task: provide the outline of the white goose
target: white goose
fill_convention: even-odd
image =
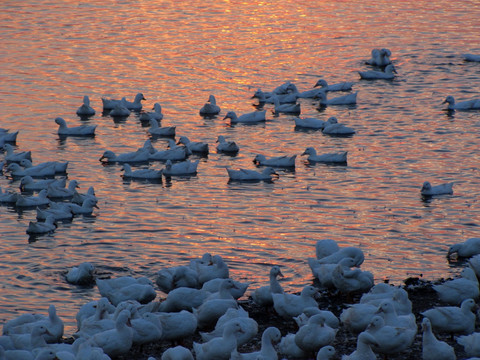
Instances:
[[[71,180],[67,188],[60,186],[56,182],[49,185],[48,184],[47,191],[47,197],[51,198],[52,199],[64,199],[73,198],[74,195],[76,191],[76,188],[78,188],[78,181],[76,180]]]
[[[332,274],[337,264],[327,264],[319,263],[317,259],[312,258],[308,258],[307,260],[313,275],[319,282],[321,287],[328,288],[333,288],[334,286],[332,278]],[[344,267],[347,272],[352,267],[356,266],[354,258],[347,257],[340,260],[338,264]]]
[[[295,342],[304,352],[311,353],[324,346],[330,345],[334,341],[336,334],[337,330],[332,328],[325,323],[325,317],[321,314],[316,314],[309,319],[308,323],[300,328],[295,335]]]
[[[83,104],[77,109],[76,114],[79,116],[83,117],[87,117],[95,115],[95,111],[90,105],[90,100],[88,96],[86,94],[83,98]]]
[[[203,106],[198,113],[202,116],[211,116],[218,115],[221,111],[220,107],[216,104],[216,100],[214,95],[210,95],[208,101]]]
[[[68,283],[83,285],[92,283],[94,279],[94,272],[95,268],[91,263],[87,262],[83,262],[77,267],[72,267],[66,275],[66,279]]]
[[[6,152],[4,160],[8,163],[11,162],[19,162],[23,159],[29,159],[31,162],[32,158],[31,155],[31,151],[27,151],[17,152],[14,151],[14,147],[10,144],[6,142],[3,146],[3,150]]]
[[[131,167],[128,163],[124,163],[122,169],[125,172],[121,175],[125,179],[162,179],[163,171],[164,170],[146,169],[138,169],[134,171],[133,172]]]
[[[110,110],[114,108],[117,103],[123,102],[126,108],[130,110],[139,111],[142,109],[142,105],[141,101],[146,100],[143,94],[141,93],[137,93],[135,97],[133,102],[131,102],[127,101],[125,97],[120,100],[116,100],[112,99],[102,98],[103,108],[105,110]]]
[[[176,163],[172,163],[172,162],[169,158],[166,162],[165,167],[163,171],[164,176],[168,177],[173,176],[182,176],[195,175],[197,172],[197,168],[200,160],[192,161],[188,160]],[[176,151],[174,149],[170,151]]]
[[[436,360],[440,359],[445,360],[456,360],[455,352],[452,346],[447,343],[443,341],[439,341],[432,332],[432,328],[430,320],[427,318],[422,319],[422,328],[423,332],[422,343],[422,360]]]
[[[57,186],[65,187],[66,183],[66,178],[58,179],[43,179],[35,181],[32,176],[28,175],[21,178],[20,183],[20,190],[26,192],[39,191],[43,189],[48,189],[49,186],[55,183]]]
[[[17,163],[12,163],[7,166],[7,170],[10,171],[12,177],[19,177],[30,176],[33,178],[37,178],[52,177],[56,174],[54,166],[41,168],[31,167],[33,168],[23,168]],[[27,159],[22,159],[25,160]]]
[[[476,316],[474,312],[476,305],[474,299],[467,299],[462,302],[461,307],[453,306],[435,307],[419,313],[430,320],[432,326],[436,331],[445,332],[453,334],[461,333],[462,334],[469,334],[474,333]]]
[[[427,181],[425,181],[422,186],[421,191],[421,195],[426,196],[431,196],[447,194],[453,194],[453,182],[449,183],[445,183],[436,185],[431,185],[431,183]]]
[[[335,288],[336,288],[341,292],[347,294],[355,292],[364,292],[369,290],[374,284],[373,274],[368,271],[363,271],[359,269],[350,270],[346,269],[342,264],[337,264],[332,273],[332,282]]]
[[[174,312],[183,310],[187,310],[191,311],[192,309],[200,306],[206,299],[210,294],[210,293],[204,290],[186,287],[179,287],[174,289],[169,292],[167,298],[160,305],[159,310],[163,312]]]
[[[26,231],[27,234],[32,235],[38,235],[43,234],[50,233],[56,230],[57,227],[55,217],[52,215],[47,215],[47,216],[44,222],[39,222],[41,221],[34,222],[30,221],[28,227]]]
[[[0,203],[11,204],[16,203],[18,194],[7,190],[3,191],[0,186]]]
[[[254,291],[251,295],[254,302],[261,306],[269,306],[273,305],[272,293],[282,293],[284,292],[282,287],[278,281],[277,277],[283,277],[280,267],[275,265],[270,269],[269,276],[269,286],[263,286],[254,290]]]
[[[370,334],[366,332],[363,332],[358,335],[357,340],[357,346],[355,351],[349,355],[343,355],[341,360],[376,360],[377,358],[376,354],[372,351],[372,346],[376,346],[378,345],[374,337]]]
[[[465,267],[461,273],[461,277],[452,280],[446,281],[442,284],[434,285],[433,288],[437,293],[441,301],[454,305],[459,305],[464,300],[469,298],[478,299],[480,295],[479,283],[474,270],[469,267]]]
[[[130,326],[126,325],[130,318],[130,312],[127,310],[123,310],[116,319],[115,328],[98,333],[94,335],[87,340],[88,344],[102,348],[105,353],[111,357],[121,356],[129,351],[133,343],[133,330]]]
[[[178,345],[178,346],[172,348],[168,348],[162,355],[161,360],[194,360],[193,356],[190,350],[182,346]]]
[[[335,348],[332,346],[328,345],[323,347],[318,351],[317,355],[316,360],[328,360],[332,358],[335,354]]]
[[[455,244],[449,247],[447,257],[449,257],[453,254],[457,254],[458,257],[467,258],[480,254],[480,238],[469,238],[464,242]]]
[[[480,333],[476,332],[469,335],[465,335],[457,337],[457,342],[458,344],[463,346],[464,350],[468,356],[475,357],[473,360],[478,358],[480,355]]]
[[[39,171],[40,171],[45,168],[49,169],[53,166],[54,170],[56,174],[65,173],[66,173],[69,162],[68,161],[64,162],[50,161],[41,163],[34,165],[32,163],[29,159],[22,159],[19,164],[25,168],[33,168]]]
[[[235,170],[228,168],[226,169],[229,176],[230,180],[235,181],[272,181],[272,175],[278,175],[272,167],[266,167],[262,172],[254,171],[256,170],[241,169]]]
[[[98,209],[97,202],[95,199],[91,198],[86,198],[83,203],[84,204],[80,205],[73,203],[67,203],[65,204],[70,210],[74,215],[87,215],[87,216],[92,214],[94,208]]]
[[[150,154],[148,150],[139,150],[132,152],[117,154],[110,150],[106,150],[100,158],[99,160],[102,162],[104,161],[108,163],[116,163],[114,162],[123,163],[148,162]]]
[[[394,79],[396,72],[395,67],[392,65],[394,64],[390,64],[386,66],[385,71],[370,70],[368,71],[360,71],[358,72],[361,78],[361,79],[368,80],[374,80],[381,79],[390,80]]]
[[[203,283],[202,289],[207,291],[213,294],[220,291],[220,287],[225,279],[220,277],[214,278]],[[243,283],[236,281],[232,279],[235,286],[229,289],[230,292],[233,298],[238,299],[244,295],[250,283]]]
[[[154,119],[149,119],[149,121],[150,127],[148,131],[150,135],[156,136],[160,136],[171,137],[175,136],[176,132],[176,126],[170,126],[160,127],[158,120]]]
[[[322,79],[319,79],[314,86],[315,87],[316,87],[320,86],[322,90],[331,92],[338,91],[349,91],[351,90],[354,83],[352,82],[343,82],[329,85],[326,80]]]
[[[175,266],[171,267],[162,269],[157,272],[157,277],[155,281],[162,292],[168,293],[176,288],[182,287],[199,288],[199,284],[197,271],[187,266]]]
[[[182,310],[178,312],[156,312],[152,314],[156,315],[159,319],[163,330],[162,340],[169,341],[177,341],[193,335],[197,328],[197,319],[193,313],[186,310]]]
[[[354,134],[355,134],[355,130],[353,128],[345,126],[344,124],[340,123],[338,123],[338,120],[334,117],[330,117],[325,123],[323,130],[322,129],[323,134],[335,136],[350,136]]]
[[[17,199],[15,206],[19,208],[26,207],[33,207],[49,205],[50,201],[47,196],[47,190],[43,189],[37,194],[39,195],[35,196],[25,196],[18,194]]]
[[[131,112],[131,110],[127,108],[127,103],[125,98],[122,98],[122,100],[115,104],[113,108],[109,111],[109,115],[113,117],[114,118],[125,118],[129,116]]]
[[[272,111],[276,114],[282,113],[289,114],[300,114],[301,110],[301,105],[298,103],[293,103],[295,104],[289,103],[283,103],[281,104],[279,99],[277,95],[274,94],[272,97],[274,104],[274,111]]]
[[[10,133],[7,130],[1,133],[0,134],[0,146],[2,146],[6,143],[15,143],[18,135],[18,131]]]
[[[319,119],[313,118],[300,118],[296,117],[295,119],[294,117],[295,126],[300,128],[315,129],[323,129],[325,125],[325,121]]]
[[[179,140],[178,140],[177,144],[182,144],[186,146],[190,152],[194,153],[207,154],[209,153],[209,150],[208,143],[200,142],[191,142],[187,136],[180,136]]]
[[[159,318],[153,313],[148,312],[139,317],[140,318],[131,319],[130,323],[133,330],[133,344],[140,345],[155,342],[161,340],[163,332],[163,329]]]
[[[230,359],[233,360],[256,360],[258,356],[262,356],[265,359],[273,360],[277,360],[278,356],[276,351],[273,345],[280,341],[282,336],[278,328],[274,327],[269,327],[262,333],[261,345],[261,349],[258,351],[250,353],[239,353],[235,348],[232,353]]]
[[[480,55],[476,54],[467,53],[463,55],[465,61],[476,62],[480,62]]]
[[[319,100],[319,105],[320,107],[324,107],[330,105],[352,105],[356,104],[357,100],[357,96],[358,92],[348,94],[330,99],[327,99],[327,94],[323,92],[319,92],[317,96]]]
[[[221,337],[223,333],[225,327],[229,324],[233,322],[238,322],[241,326],[243,332],[237,334],[237,345],[241,346],[249,342],[257,335],[258,331],[258,323],[253,319],[249,317],[247,312],[239,305],[238,309],[233,308],[229,308],[218,320],[215,326],[214,330],[208,333],[204,332],[200,332],[203,341],[206,342],[216,337]]]
[[[290,156],[284,156],[272,157],[268,158],[266,157],[262,154],[257,154],[254,159],[253,162],[258,165],[264,166],[279,167],[289,167],[287,168],[295,167],[295,163],[296,155]]]
[[[239,149],[239,146],[233,141],[226,141],[225,137],[223,135],[219,135],[216,142],[218,143],[216,149],[218,154],[222,152],[225,153],[238,153]]]
[[[65,136],[94,136],[97,125],[83,125],[72,127],[68,127],[66,121],[60,117],[55,118],[55,123],[59,125],[58,131],[58,135]]]
[[[346,163],[347,161],[347,151],[343,152],[333,153],[326,153],[318,156],[316,151],[313,147],[309,147],[301,154],[304,155],[308,155],[307,161],[312,162],[335,163]]]
[[[237,117],[236,113],[232,111],[230,111],[225,115],[224,120],[228,118],[230,119],[230,123],[232,124],[239,123],[254,123],[265,122],[266,120],[265,113],[266,115],[266,110],[262,110],[264,111],[256,111],[240,115],[241,116]]]
[[[155,110],[152,112],[145,112],[141,113],[140,118],[139,116],[140,121],[144,122],[148,122],[152,119],[157,121],[158,123],[162,120],[164,116],[162,112],[162,108],[160,104],[159,103],[155,103],[152,110]]]
[[[329,264],[339,263],[342,259],[347,257],[355,259],[355,266],[359,266],[363,263],[364,259],[364,253],[360,248],[356,247],[346,247],[338,248],[338,250],[331,253],[327,255],[323,250],[322,246],[325,240],[321,240],[316,243],[316,254],[318,263]]]
[[[318,314],[322,315],[325,321],[325,324],[334,329],[338,329],[340,324],[339,320],[331,311],[325,310],[321,310],[317,307],[309,307],[304,309],[303,313],[296,317],[294,319],[299,328],[307,324],[311,317]]]
[[[98,200],[95,194],[95,191],[93,186],[90,186],[87,191],[86,193],[78,193],[80,192],[76,191],[72,199],[71,200],[72,203],[76,203],[77,204],[82,205],[86,198],[91,198],[97,202],[98,202]]]
[[[463,101],[457,103],[454,98],[453,96],[447,96],[445,100],[444,100],[442,104],[447,103],[448,103],[448,110],[475,110],[480,109],[480,99],[474,99]]]
[[[384,319],[379,315],[373,317],[366,331],[374,337],[378,345],[374,346],[375,351],[385,355],[397,354],[402,352],[411,346],[415,338],[417,330],[401,326],[400,324],[396,325],[392,325],[386,324]]]
[[[232,322],[232,323],[225,327],[222,337],[214,338],[208,342],[202,344],[194,342],[193,347],[197,360],[209,360],[213,359],[222,360],[226,360],[230,359],[231,354],[233,350],[237,349],[237,333],[241,333],[243,331],[240,324],[236,322]]]
[[[318,294],[317,289],[312,286],[306,285],[302,290],[300,295],[291,294],[287,293],[272,293],[273,302],[275,311],[281,316],[287,319],[290,319],[303,313],[304,309],[310,307],[318,307],[318,304],[314,297]]]

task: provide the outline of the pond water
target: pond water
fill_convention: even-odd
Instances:
[[[20,212],[10,206],[0,206],[1,266],[0,323],[28,311],[45,312],[53,302],[71,334],[75,328],[74,315],[83,303],[100,297],[97,288],[79,288],[64,281],[66,270],[87,260],[93,263],[101,276],[147,276],[153,280],[158,269],[186,263],[206,252],[223,256],[234,279],[251,282],[250,289],[266,284],[271,264],[281,265],[285,278],[282,283],[287,291],[297,291],[313,279],[306,259],[315,255],[315,242],[329,237],[343,246],[358,246],[366,253],[362,268],[371,271],[377,280],[398,283],[410,275],[431,279],[456,275],[461,268],[446,261],[447,246],[479,235],[479,151],[480,111],[447,113],[442,101],[450,94],[460,101],[480,96],[480,63],[464,62],[461,53],[480,53],[479,7],[476,1],[448,2],[370,0],[297,2],[189,1],[15,1],[5,0],[0,3],[0,60],[3,68],[0,74],[0,127],[19,132],[16,151],[31,150],[34,164],[45,161],[69,161],[68,180],[77,179],[82,193],[92,185],[100,202],[91,217],[75,217],[71,223],[60,223],[55,233],[30,240],[25,229],[37,214],[32,210]],[[103,114],[101,97],[132,99],[138,91],[145,95],[144,110],[160,102],[164,115],[162,126],[175,125],[177,134],[210,144],[209,157],[191,156],[200,160],[197,176],[154,183],[122,180],[121,165],[103,166],[98,160],[107,148],[118,153],[137,150],[149,137],[136,112],[120,123]],[[331,83],[353,80],[358,96],[356,106],[331,106],[318,110],[318,101],[300,98],[301,116],[326,120],[332,115],[357,131],[353,137],[328,137],[320,131],[295,130],[293,115],[272,115],[272,105],[266,104],[267,123],[251,126],[231,125],[223,118],[230,109],[240,115],[255,110],[251,97],[258,87],[267,92],[290,80],[301,91],[310,89],[320,77]],[[295,170],[280,170],[274,182],[229,183],[225,167],[256,169],[252,161],[256,153],[269,156],[297,155]],[[372,69],[365,64],[373,48],[390,48],[397,75],[393,81],[361,81],[357,71]],[[95,138],[59,138],[54,120],[59,115],[70,125],[97,124]],[[348,151],[348,165],[307,164],[302,152],[311,145],[320,153]],[[425,200],[420,195],[421,184],[428,179],[432,184],[454,182],[454,194]],[[215,153],[217,135],[238,142],[241,151],[235,157]],[[207,120],[197,113],[212,93],[222,110],[219,116]],[[74,114],[86,94],[98,114],[84,121]],[[0,188],[18,190],[19,180],[12,181],[7,171],[0,175]],[[151,139],[156,149],[168,147],[164,139]],[[160,170],[165,165],[155,161],[149,166]]]

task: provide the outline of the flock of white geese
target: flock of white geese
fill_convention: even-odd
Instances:
[[[446,342],[438,340],[435,333],[451,334],[472,360],[480,356],[480,332],[476,332],[476,302],[480,295],[477,277],[480,273],[480,238],[472,238],[449,248],[448,256],[470,258],[460,277],[433,287],[443,305],[413,315],[412,306],[405,288],[381,283],[375,284],[372,273],[359,269],[365,259],[362,250],[351,246],[342,248],[332,240],[321,240],[316,243],[316,256],[307,260],[312,272],[322,288],[348,295],[363,293],[358,303],[345,305],[340,315],[320,308],[316,299],[320,290],[308,284],[299,295],[284,292],[279,279],[282,275],[280,266],[272,266],[269,276],[269,285],[251,290],[251,301],[273,311],[282,318],[295,321],[299,327],[296,333],[282,334],[280,329],[268,326],[262,334],[261,349],[252,353],[242,353],[237,348],[250,342],[258,332],[258,324],[242,307],[238,299],[244,296],[249,284],[236,281],[232,278],[227,265],[219,255],[206,254],[200,259],[192,259],[190,263],[158,271],[154,284],[149,278],[124,277],[102,280],[96,278],[93,264],[83,263],[71,269],[65,277],[69,283],[82,285],[95,282],[101,295],[100,299],[83,305],[76,315],[78,329],[73,344],[64,343],[64,325],[53,304],[46,315],[26,313],[5,323],[0,341],[0,359],[59,359],[63,360],[108,359],[126,354],[132,346],[161,341],[179,341],[198,333],[203,341],[193,343],[192,350],[182,346],[172,346],[161,355],[161,359],[302,359],[314,357],[318,360],[336,358],[362,360],[378,359],[378,355],[399,355],[410,347],[422,329],[423,360],[456,359],[454,348]],[[72,179],[67,187],[65,177],[55,179],[55,175],[66,174],[68,163],[51,162],[33,165],[30,151],[15,152],[16,134],[0,128],[0,143],[5,153],[4,161],[0,163],[2,172],[5,166],[11,177],[18,180],[23,191],[38,192],[38,195],[25,196],[21,193],[0,190],[0,202],[13,204],[19,208],[36,208],[38,221],[30,223],[27,233],[38,234],[55,231],[56,222],[82,214],[91,214],[97,202],[93,188],[83,195],[77,192],[78,181]],[[149,139],[136,152],[119,154],[106,150],[101,157],[100,161],[122,163],[123,177],[155,180],[167,176],[196,174],[198,162],[186,160],[191,153],[208,153],[208,143],[192,142],[184,135],[176,142],[170,138],[168,150],[156,150]],[[320,106],[356,104],[356,92],[328,99],[326,94],[336,91],[351,91],[352,83],[328,84],[321,79],[313,89],[302,93],[289,81],[269,93],[258,90],[254,95],[261,103],[273,103],[275,113],[301,114],[298,98],[316,98]],[[275,168],[294,166],[296,155],[269,158],[258,153],[253,162],[266,168],[262,171],[226,168],[230,180],[247,181],[271,180]],[[393,79],[396,73],[388,49],[374,49],[367,63],[379,69],[359,72],[361,79]],[[327,134],[352,136],[356,130],[339,123],[334,117],[325,121],[296,117],[295,126],[320,129]],[[126,117],[133,111],[142,111],[143,94],[138,94],[133,101],[103,99],[103,107],[112,117]],[[139,120],[149,122],[151,136],[175,136],[175,126],[160,127],[163,116],[161,106],[157,102],[151,112],[142,112]],[[340,326],[357,336],[357,348],[350,354],[337,354],[333,345]],[[86,125],[69,127],[63,118],[55,118],[59,136],[94,136],[96,126]],[[317,155],[315,148],[308,147],[303,154],[312,162],[346,162],[347,152]],[[232,123],[252,123],[265,121],[265,109],[237,116],[232,110],[225,115]],[[445,99],[449,110],[480,110],[480,100],[475,99],[458,103],[450,96]],[[452,183],[435,185],[425,182],[421,190],[422,195],[452,194]],[[237,153],[240,146],[220,135],[217,142],[217,152]],[[203,116],[217,116],[221,111],[213,94],[199,112]],[[132,169],[130,164],[156,160],[165,162],[164,169]],[[93,116],[95,112],[86,96],[77,111],[78,116]],[[157,293],[155,286],[168,295],[156,302]],[[466,61],[477,61],[472,55]]]

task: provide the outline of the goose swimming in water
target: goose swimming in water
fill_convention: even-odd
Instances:
[[[55,123],[59,125],[58,131],[58,135],[67,136],[94,136],[97,125],[83,125],[72,127],[68,127],[66,121],[60,117],[55,118]]]
[[[76,114],[79,116],[83,117],[87,117],[95,115],[95,111],[90,105],[90,100],[88,96],[86,94],[83,98],[83,104],[77,109]]]
[[[239,149],[239,146],[233,141],[226,141],[225,137],[223,135],[219,135],[217,139],[217,144],[218,142],[216,149],[217,149],[217,153],[223,152],[224,153],[238,153]]]
[[[390,64],[386,66],[385,71],[378,71],[374,70],[366,71],[360,71],[358,72],[361,78],[361,79],[368,80],[375,80],[379,79],[392,80],[395,76],[396,72],[397,73],[393,64]]]
[[[347,151],[335,153],[326,153],[318,156],[316,151],[313,147],[309,147],[301,154],[304,155],[308,155],[307,161],[311,162],[315,162],[334,163],[346,163],[347,161]]]
[[[259,171],[244,169],[234,170],[227,167],[227,170],[230,180],[239,181],[260,181],[265,180],[272,181],[272,175],[278,175],[272,167],[267,167],[261,172],[257,172]]]
[[[220,107],[216,104],[216,100],[214,95],[210,95],[208,100],[200,110],[199,113],[202,116],[211,116],[218,115],[221,111]]]
[[[421,195],[426,196],[430,196],[446,194],[453,194],[453,182],[451,183],[446,183],[432,186],[429,181],[425,181],[422,186],[421,191]]]
[[[463,101],[456,103],[454,97],[449,95],[446,98],[441,104],[448,103],[448,110],[476,110],[480,109],[480,99],[474,99]]]
[[[230,119],[230,123],[234,124],[237,123],[255,123],[262,122],[266,121],[265,114],[266,114],[266,110],[262,110],[264,111],[256,111],[240,115],[241,116],[237,117],[236,113],[232,111],[230,111],[225,115],[224,120],[228,118]]]

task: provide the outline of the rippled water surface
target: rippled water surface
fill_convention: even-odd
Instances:
[[[19,131],[16,150],[31,150],[34,162],[69,161],[68,180],[78,179],[81,193],[93,185],[100,200],[93,217],[77,217],[70,223],[60,224],[54,234],[29,240],[25,232],[36,211],[19,212],[8,206],[0,206],[1,242],[1,265],[0,323],[26,311],[45,311],[52,302],[70,331],[75,327],[74,316],[80,305],[99,296],[97,288],[80,288],[67,284],[63,275],[71,267],[85,261],[93,262],[101,276],[144,275],[154,280],[157,270],[183,263],[208,251],[223,256],[235,279],[252,282],[251,289],[264,284],[271,264],[280,264],[286,277],[283,284],[288,291],[297,291],[313,279],[306,258],[314,256],[314,242],[326,238],[336,239],[343,246],[358,246],[367,254],[363,267],[373,272],[377,280],[388,279],[397,284],[410,275],[433,279],[458,273],[459,268],[447,263],[445,256],[448,245],[479,235],[479,111],[447,113],[441,103],[448,94],[462,100],[480,96],[480,63],[463,62],[462,53],[480,53],[479,4],[475,1],[332,1],[297,2],[185,1],[6,1],[0,3],[0,127]],[[197,176],[156,183],[124,182],[120,165],[102,166],[98,159],[107,148],[119,153],[136,150],[150,137],[134,112],[122,123],[102,114],[101,97],[132,98],[138,92],[145,94],[144,108],[149,110],[158,101],[165,115],[162,125],[176,125],[178,134],[209,143],[210,155],[201,158]],[[270,90],[289,80],[302,91],[311,88],[320,77],[330,82],[354,81],[359,101],[354,107],[331,106],[317,111],[318,102],[301,98],[302,116],[326,119],[332,115],[358,131],[350,138],[327,137],[318,131],[296,131],[292,115],[274,116],[266,104],[268,122],[256,126],[231,125],[223,117],[230,109],[240,114],[254,110],[251,97],[256,89]],[[298,154],[295,171],[281,171],[273,183],[229,183],[225,167],[254,169],[253,158],[259,153],[269,156]],[[398,75],[394,81],[360,81],[357,71],[369,69],[364,63],[373,48],[389,47]],[[310,145],[320,153],[348,150],[347,166],[309,165],[300,154]],[[70,125],[98,124],[95,138],[58,138],[54,117],[63,116]],[[454,181],[454,194],[423,201],[418,190],[426,179],[434,183]],[[216,154],[215,141],[220,134],[240,144],[240,153],[234,157]],[[214,119],[203,119],[197,112],[212,93],[223,111]],[[88,120],[80,120],[74,113],[87,94],[98,114]],[[0,176],[0,187],[18,191],[19,181],[12,181],[6,172]],[[166,141],[157,138],[152,142],[157,149],[166,148]],[[158,162],[149,165],[160,170],[164,165]]]

